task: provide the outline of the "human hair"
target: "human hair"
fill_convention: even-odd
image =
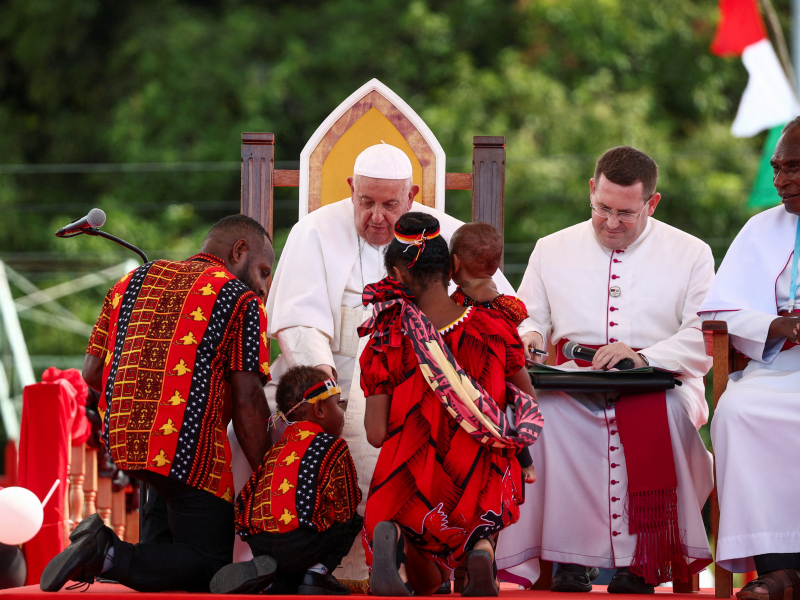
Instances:
[[[447,286],[450,278],[448,247],[442,236],[438,236],[431,239],[426,239],[424,247],[420,253],[418,258],[414,261],[420,246],[406,244],[395,238],[391,241],[386,250],[384,261],[387,272],[391,272],[392,267],[400,265],[407,268],[411,274],[414,282],[421,283],[426,287],[432,281],[440,282]],[[427,213],[412,211],[402,215],[395,224],[395,233],[400,235],[411,236],[425,232],[429,234],[439,229],[440,225],[437,219]],[[408,266],[413,260],[413,266]]]
[[[643,191],[643,197],[646,201],[655,193],[658,176],[658,167],[655,161],[647,155],[639,150],[629,146],[620,146],[608,150],[598,159],[594,174],[594,184],[596,188],[599,184],[600,176],[604,174],[608,181],[623,186],[631,186],[642,181]]]
[[[291,409],[302,401],[304,393],[312,386],[328,379],[328,375],[322,370],[312,366],[298,365],[287,370],[280,379],[276,391],[276,401],[278,409],[285,415]],[[292,420],[298,420],[304,414],[305,408],[300,406],[292,415]]]
[[[785,135],[796,128],[800,123],[800,116],[794,118],[785,125],[781,131],[781,136]]]
[[[213,238],[222,241],[234,241],[238,239],[244,239],[251,243],[258,241],[260,245],[265,238],[271,243],[272,241],[270,236],[266,230],[259,222],[252,218],[241,214],[226,216],[220,220],[211,227],[204,240],[204,244],[208,242]]]
[[[490,277],[496,272],[499,266],[503,250],[503,242],[501,234],[493,225],[483,222],[470,222],[459,227],[451,238],[449,248],[450,254],[456,254],[466,267],[476,275]]]

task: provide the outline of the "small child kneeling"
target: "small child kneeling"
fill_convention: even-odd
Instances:
[[[237,498],[235,505],[236,532],[249,544],[254,556],[252,561],[228,565],[217,572],[211,583],[212,593],[259,593],[271,585],[268,593],[328,595],[346,595],[351,592],[331,574],[348,552],[362,529],[363,518],[355,512],[361,498],[356,471],[346,442],[340,437],[344,423],[344,414],[340,406],[340,387],[321,370],[307,366],[298,366],[286,371],[275,393],[280,416],[286,421],[287,427],[280,441],[270,449]]]

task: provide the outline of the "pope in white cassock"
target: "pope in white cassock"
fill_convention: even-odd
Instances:
[[[717,278],[700,310],[702,318],[726,321],[733,346],[752,360],[743,371],[732,373],[712,419],[711,432],[715,453],[720,520],[715,560],[724,568],[734,572],[758,571],[758,577],[736,594],[740,598],[752,600],[782,598],[789,587],[797,598],[800,593],[800,384],[799,311],[797,307],[798,260],[800,253],[800,122],[799,117],[786,125],[773,155],[774,183],[783,204],[752,217],[731,245],[718,272]]]
[[[283,372],[298,364],[318,366],[336,377],[342,389],[342,399],[347,401],[343,437],[347,442],[355,464],[363,497],[358,513],[363,514],[371,479],[379,451],[367,443],[364,422],[365,399],[359,383],[360,374],[357,358],[368,340],[358,338],[357,328],[372,311],[362,306],[362,293],[366,285],[380,281],[386,276],[382,251],[393,238],[394,224],[401,215],[411,210],[433,214],[440,223],[442,235],[447,241],[462,222],[437,210],[413,201],[420,188],[412,182],[412,163],[402,150],[387,144],[378,144],[363,151],[355,161],[353,177],[348,178],[352,197],[317,209],[300,220],[292,229],[282,252],[267,300],[268,334],[279,341],[282,353],[271,366],[272,381],[266,389],[271,411],[275,413],[274,390]],[[368,575],[362,543],[358,538],[335,576],[341,580],[366,580]],[[501,293],[513,294],[513,289],[498,270],[495,283]],[[243,485],[248,468],[239,461],[242,472],[237,478],[237,464],[233,469],[237,487]]]
[[[561,350],[567,340],[598,348],[591,369],[610,367],[627,357],[638,367],[651,366],[680,372],[682,386],[651,397],[538,391],[539,404],[547,425],[531,452],[539,481],[527,487],[520,521],[501,533],[497,550],[497,567],[532,583],[539,577],[538,558],[559,563],[551,591],[590,592],[593,567],[617,568],[608,592],[652,594],[653,584],[679,576],[686,578],[712,561],[700,510],[713,489],[712,460],[697,431],[708,419],[703,380],[712,363],[706,355],[697,311],[715,275],[711,249],[697,238],[651,218],[661,197],[656,191],[657,165],[645,154],[629,146],[611,149],[600,158],[590,183],[592,219],[538,240],[517,295],[527,306],[530,317],[519,326],[524,345],[543,349],[548,338],[558,349],[560,363],[566,362]]]

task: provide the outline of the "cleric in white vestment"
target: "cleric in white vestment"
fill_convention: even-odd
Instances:
[[[610,367],[627,357],[638,367],[651,366],[680,372],[681,386],[666,392],[659,405],[645,406],[661,410],[660,434],[664,440],[659,461],[635,454],[633,442],[623,445],[621,402],[612,394],[573,394],[539,391],[537,395],[547,426],[531,451],[539,481],[527,487],[520,521],[501,534],[497,551],[498,568],[533,583],[539,576],[538,558],[560,563],[551,590],[578,592],[591,590],[590,567],[617,568],[608,591],[644,593],[673,574],[685,577],[710,563],[711,555],[700,511],[713,487],[712,460],[697,431],[708,419],[703,380],[712,363],[706,355],[697,311],[714,277],[714,263],[710,248],[700,240],[651,217],[661,197],[655,191],[658,167],[647,155],[627,146],[609,150],[598,162],[594,177],[590,182],[592,219],[538,240],[517,295],[526,304],[530,317],[519,326],[524,343],[546,349],[545,339],[557,347],[561,363],[566,360],[560,351],[567,340],[598,348],[593,368]],[[680,539],[670,547],[642,539],[631,531],[630,461],[637,463],[638,483],[660,470],[671,476],[649,491],[673,498],[672,533]],[[670,560],[644,561],[631,571],[635,556],[654,549],[671,553]],[[634,426],[648,433],[651,423],[634,421]],[[639,575],[648,571],[648,581]]]
[[[774,183],[784,204],[751,217],[729,248],[713,285],[699,312],[702,319],[726,320],[733,347],[751,359],[745,370],[732,373],[712,419],[711,432],[715,454],[720,521],[715,561],[732,572],[758,571],[758,579],[742,590],[746,594],[782,594],[785,587],[792,587],[797,595],[800,579],[800,497],[800,349],[798,339],[797,271],[800,252],[800,172],[800,119],[796,119],[787,125],[773,155]]]
[[[342,390],[342,399],[347,401],[343,437],[347,442],[356,467],[363,498],[358,510],[363,514],[372,475],[379,451],[367,443],[364,422],[365,399],[359,383],[358,358],[368,338],[359,339],[356,329],[372,311],[362,305],[363,288],[386,277],[383,256],[385,247],[394,238],[393,225],[401,215],[410,210],[432,213],[440,223],[442,235],[446,241],[463,222],[413,200],[420,188],[412,182],[412,163],[402,150],[387,144],[379,144],[366,149],[355,161],[354,178],[349,178],[353,197],[317,209],[301,219],[292,229],[279,260],[267,301],[268,335],[279,342],[282,353],[271,366],[272,381],[267,387],[267,396],[274,414],[274,387],[287,369],[300,363],[333,370]],[[362,581],[369,577],[361,541],[357,540],[335,576],[339,579]],[[513,294],[513,289],[498,270],[495,280],[500,293]],[[235,485],[240,486],[237,470],[234,464]]]

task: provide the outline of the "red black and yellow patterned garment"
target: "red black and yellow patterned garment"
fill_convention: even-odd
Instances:
[[[519,519],[518,505],[523,502],[521,470],[517,458],[481,445],[451,418],[422,375],[410,341],[404,333],[401,347],[386,347],[382,353],[374,350],[374,338],[370,340],[361,357],[362,386],[366,395],[389,394],[391,399],[387,438],[383,443],[371,483],[365,512],[364,541],[368,565],[372,564],[372,537],[375,526],[382,521],[392,520],[399,524],[418,549],[445,568],[454,569],[477,540],[509,526]],[[478,380],[494,398],[506,398],[505,379],[524,366],[521,339],[504,317],[482,308],[467,307],[462,318],[440,332],[456,359],[466,372]]]
[[[104,413],[104,439],[113,461],[122,470],[150,470],[233,502],[233,482],[230,463],[231,452],[226,432],[231,413],[230,371],[257,371],[265,384],[269,379],[269,358],[266,345],[266,311],[254,292],[224,268],[224,262],[212,255],[198,254],[185,261],[160,260],[143,265],[118,281],[107,294],[86,351],[106,362],[103,372],[104,392],[99,407]]]
[[[302,527],[320,532],[328,530],[335,522],[346,522],[352,518],[362,497],[357,484],[357,474],[346,442],[341,438],[325,433],[318,424],[308,421],[300,421],[287,427],[280,441],[268,451],[262,462],[242,489],[236,500],[236,531],[243,538],[261,533],[285,533]]]
[[[488,309],[497,311],[510,320],[515,326],[519,326],[528,316],[527,309],[524,303],[519,299],[513,296],[501,294],[491,301],[485,302],[477,302],[465,294],[460,286],[451,294],[451,299],[457,304],[461,306],[479,306]]]

